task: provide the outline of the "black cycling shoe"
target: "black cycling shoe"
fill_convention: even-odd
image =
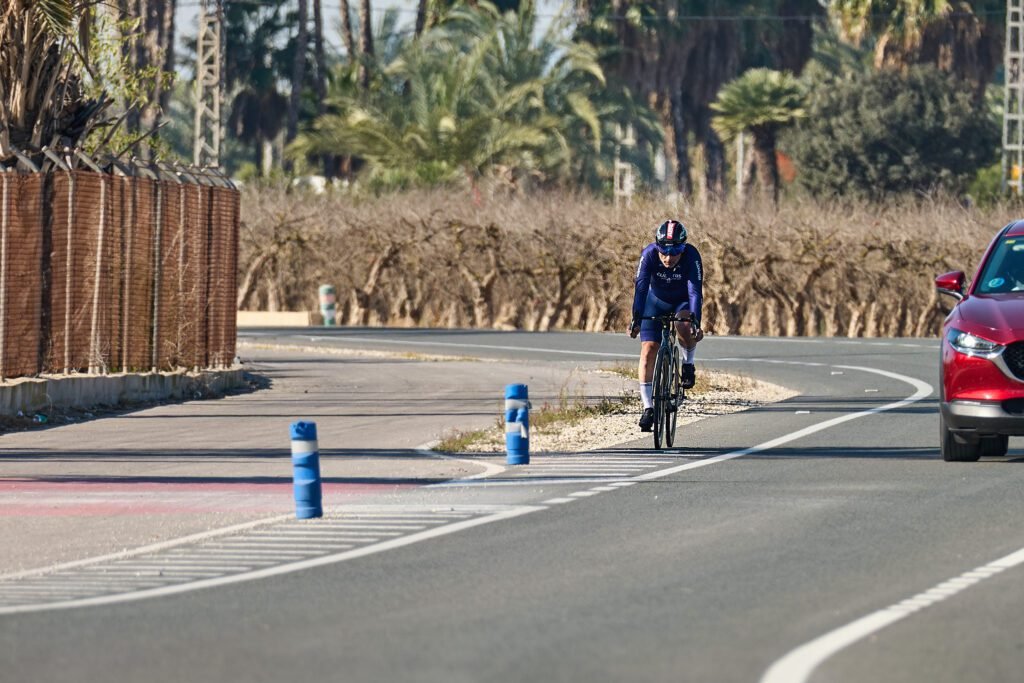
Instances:
[[[650,432],[653,430],[654,418],[654,413],[653,408],[645,408],[639,421],[639,426],[642,432]]]
[[[695,368],[693,364],[682,364],[681,381],[681,385],[685,390],[693,387],[695,383]]]

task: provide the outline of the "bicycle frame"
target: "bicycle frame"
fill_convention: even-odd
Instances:
[[[677,318],[673,313],[657,316],[645,317],[640,320],[652,320],[660,323],[662,327],[661,343],[655,362],[653,382],[653,403],[655,420],[653,432],[655,449],[660,449],[663,439],[667,447],[672,447],[675,435],[678,411],[678,406],[685,397],[685,393],[681,386],[679,359],[679,346],[677,342],[675,324],[690,318]]]

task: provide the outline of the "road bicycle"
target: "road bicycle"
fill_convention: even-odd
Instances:
[[[654,415],[653,435],[655,449],[661,449],[663,440],[667,447],[672,447],[674,441],[679,407],[685,399],[685,392],[681,384],[680,348],[677,342],[675,324],[689,318],[678,318],[673,314],[662,315],[642,318],[642,320],[653,320],[661,325],[661,344],[655,360],[652,389],[652,396]]]

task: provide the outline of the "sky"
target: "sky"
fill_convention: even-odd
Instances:
[[[176,18],[179,58],[184,50],[182,44],[184,37],[195,37],[200,0],[178,0]],[[414,0],[373,0],[372,7],[376,21],[386,10],[393,9],[399,12],[399,23],[413,26],[418,3]],[[342,42],[339,31],[340,21],[339,16],[340,6],[337,0],[322,0],[325,26],[325,40],[338,52],[342,52]],[[538,0],[538,15],[539,19],[537,28],[540,33],[546,30],[553,17],[557,15],[564,5],[564,0]],[[351,5],[355,6],[355,0],[352,0]]]

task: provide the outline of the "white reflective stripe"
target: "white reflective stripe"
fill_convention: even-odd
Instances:
[[[306,441],[292,440],[291,445],[291,451],[293,455],[309,455],[318,452],[318,440]]]
[[[529,409],[530,405],[529,400],[515,399],[505,399],[505,411],[510,410]]]
[[[514,422],[507,422],[505,430],[506,434],[519,432],[521,438],[528,439],[528,431],[527,427],[524,423]]]

